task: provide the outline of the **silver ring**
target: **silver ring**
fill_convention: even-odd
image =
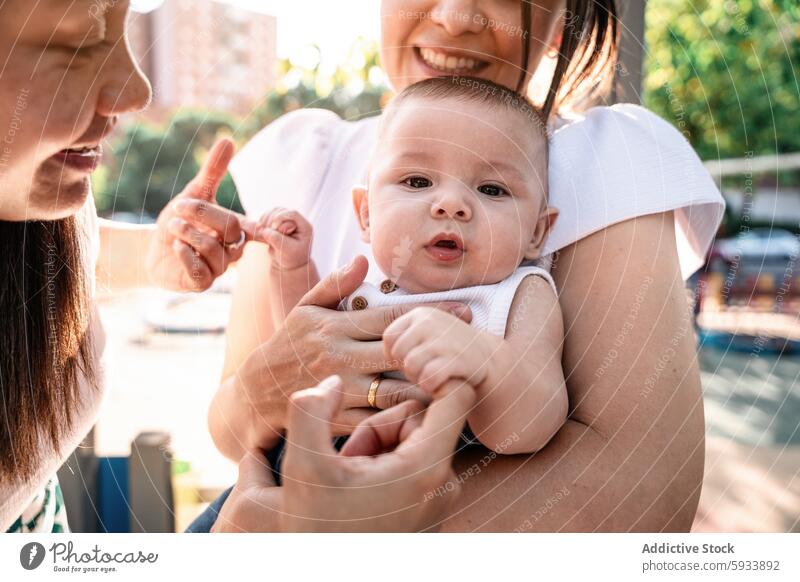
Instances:
[[[223,243],[224,248],[228,251],[238,251],[245,243],[246,239],[246,235],[243,229],[239,240],[233,243]]]

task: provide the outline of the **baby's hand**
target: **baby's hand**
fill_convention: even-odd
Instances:
[[[302,267],[309,263],[313,236],[313,229],[311,225],[299,212],[278,207],[266,214],[258,221],[257,228],[263,240],[267,243],[273,266],[281,270],[290,270]]]
[[[419,307],[395,320],[385,331],[383,337],[385,355],[388,360],[402,362],[402,369],[407,379],[432,394],[450,379],[464,379],[477,389],[487,380],[493,353],[500,346],[501,338],[473,327],[450,313],[431,307]]]

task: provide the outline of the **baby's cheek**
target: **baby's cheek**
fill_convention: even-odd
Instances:
[[[489,255],[486,259],[487,271],[493,275],[496,280],[504,279],[516,270],[524,257],[524,250],[521,237],[512,235],[508,233],[504,236],[493,239]]]

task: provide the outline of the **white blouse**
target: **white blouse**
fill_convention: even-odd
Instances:
[[[95,367],[98,374],[99,388],[95,389],[83,380],[80,384],[80,399],[73,417],[72,432],[64,437],[60,452],[53,451],[51,447],[43,445],[46,452],[43,458],[43,462],[34,476],[29,482],[21,484],[3,481],[0,477],[0,533],[5,532],[33,501],[40,498],[40,490],[45,487],[67,458],[86,436],[96,421],[104,393],[104,368],[102,355],[104,350],[106,338],[96,305],[93,303],[90,325],[93,336]],[[99,255],[99,223],[91,194],[86,203],[77,216],[81,232],[87,280],[91,286],[90,291],[93,300],[95,293],[95,269]]]
[[[609,107],[596,107],[575,118],[563,120],[552,136],[549,171],[550,204],[561,211],[543,251],[548,255],[610,225],[642,215],[674,211],[678,252],[683,276],[687,278],[701,266],[723,216],[724,201],[710,176],[685,138],[667,122],[642,107],[625,103]],[[368,160],[376,141],[379,116],[355,122],[344,121],[328,110],[302,109],[283,116],[259,132],[232,161],[231,170],[247,215],[258,216],[277,206],[299,210],[312,224],[315,231],[312,255],[322,277],[351,260],[356,254],[365,254],[372,265],[369,277],[379,278],[369,245],[361,241],[351,201],[352,186],[366,182]]]

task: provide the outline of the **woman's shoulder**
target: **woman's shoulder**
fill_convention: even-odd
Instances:
[[[310,198],[316,195],[329,169],[335,153],[348,147],[350,143],[363,141],[366,136],[374,134],[377,116],[354,121],[344,120],[333,111],[309,108],[296,110],[280,117],[259,131],[241,150],[232,161],[230,168],[243,204],[249,214],[260,214],[273,206],[284,206],[306,211],[311,203]]]
[[[674,211],[682,269],[685,277],[701,266],[724,212],[724,201],[717,187],[684,135],[664,119],[640,106],[631,104],[619,104],[614,106],[594,107],[575,117],[562,120],[552,134],[549,181],[551,204],[560,210],[559,217],[546,246],[547,252],[552,252],[613,224],[647,214]]]

